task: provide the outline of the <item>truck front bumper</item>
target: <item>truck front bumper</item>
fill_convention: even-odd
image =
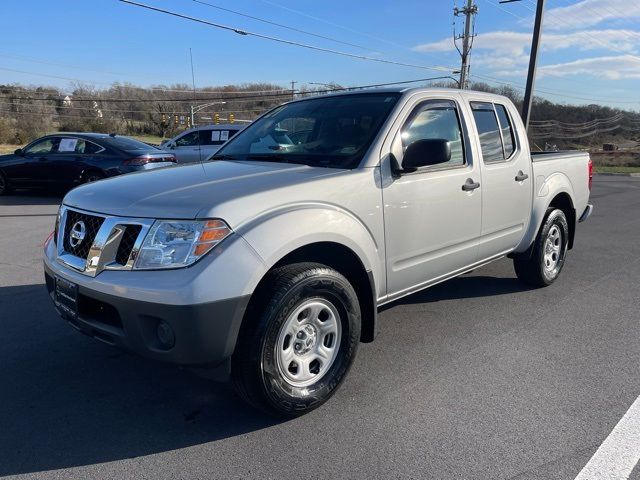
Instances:
[[[245,296],[192,305],[170,305],[123,298],[92,290],[82,285],[77,285],[77,313],[70,312],[56,301],[55,292],[56,273],[45,263],[45,278],[47,289],[57,311],[69,324],[82,333],[108,344],[157,360],[187,366],[214,366],[223,362],[234,348],[228,344],[231,339],[235,339],[250,296]]]
[[[231,357],[235,348],[238,334],[251,294],[266,271],[263,262],[240,236],[233,235],[200,261],[188,268],[150,271],[103,271],[93,278],[63,264],[57,258],[55,244],[51,241],[44,246],[44,273],[47,290],[59,314],[72,326],[81,332],[109,344],[153,359],[180,365],[198,367],[210,367],[218,365]],[[65,298],[66,293],[77,299],[69,304]],[[56,282],[67,290],[56,289]]]

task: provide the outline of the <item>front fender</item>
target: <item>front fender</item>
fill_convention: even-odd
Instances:
[[[291,205],[268,212],[236,227],[235,231],[245,239],[262,259],[268,269],[288,254],[301,247],[320,242],[332,242],[340,244],[348,248],[356,254],[366,270],[372,272],[379,296],[387,289],[382,267],[382,247],[371,230],[354,214],[335,205],[320,203]]]
[[[547,177],[540,175],[536,177],[531,219],[527,230],[522,240],[515,250],[515,252],[520,253],[526,251],[534,241],[545,216],[546,212],[554,198],[563,193],[567,194],[574,205],[574,189],[569,177],[565,174],[560,172],[556,172]]]

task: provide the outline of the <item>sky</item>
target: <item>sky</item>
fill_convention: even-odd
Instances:
[[[50,85],[70,90],[75,81],[101,88],[120,81],[143,86],[192,84],[189,48],[192,51],[196,87],[259,82],[270,82],[284,86],[314,83],[354,86],[446,76],[460,67],[460,57],[453,44],[454,0],[369,0],[365,1],[309,0],[139,0],[140,2],[239,29],[332,50],[405,65],[348,57],[243,35],[145,9],[115,0],[2,0],[3,13],[10,12],[14,21],[3,22],[3,45],[0,49],[0,84]],[[547,0],[535,94],[560,103],[579,104],[596,103],[640,111],[640,0]],[[526,82],[535,0],[499,4],[498,0],[475,0],[479,10],[475,20],[476,35],[471,56],[471,79],[495,85],[508,84],[522,90]],[[221,9],[229,9],[290,27],[289,29],[241,16]],[[456,19],[456,32],[463,32],[463,18]],[[460,8],[463,0],[455,0]]]

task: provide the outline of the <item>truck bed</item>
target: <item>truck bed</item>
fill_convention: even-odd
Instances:
[[[573,159],[577,157],[585,157],[588,162],[589,157],[589,153],[577,150],[566,150],[562,151],[531,152],[531,157],[533,162],[538,162],[554,160]]]

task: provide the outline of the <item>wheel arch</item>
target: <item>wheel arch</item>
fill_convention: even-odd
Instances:
[[[546,178],[542,177],[536,182],[537,186],[534,195],[530,222],[526,232],[522,240],[513,253],[524,253],[534,242],[546,215],[547,210],[552,207],[562,210],[566,217],[569,227],[569,241],[568,248],[572,249],[574,240],[577,220],[574,198],[574,192],[573,187],[568,177],[561,173],[555,173]]]
[[[562,210],[566,217],[569,229],[568,249],[572,249],[574,241],[576,228],[576,211],[572,200],[569,194],[563,191],[555,195],[549,204],[547,208],[556,208]]]
[[[254,302],[260,298],[260,293],[265,287],[269,272],[275,268],[289,264],[303,262],[315,262],[323,264],[334,269],[346,277],[355,289],[359,302],[362,319],[361,342],[372,342],[375,337],[377,318],[377,300],[375,280],[371,270],[367,270],[359,256],[351,249],[343,244],[333,241],[319,241],[301,246],[291,251],[275,262],[267,271],[258,284],[251,296],[249,303],[249,310]]]

